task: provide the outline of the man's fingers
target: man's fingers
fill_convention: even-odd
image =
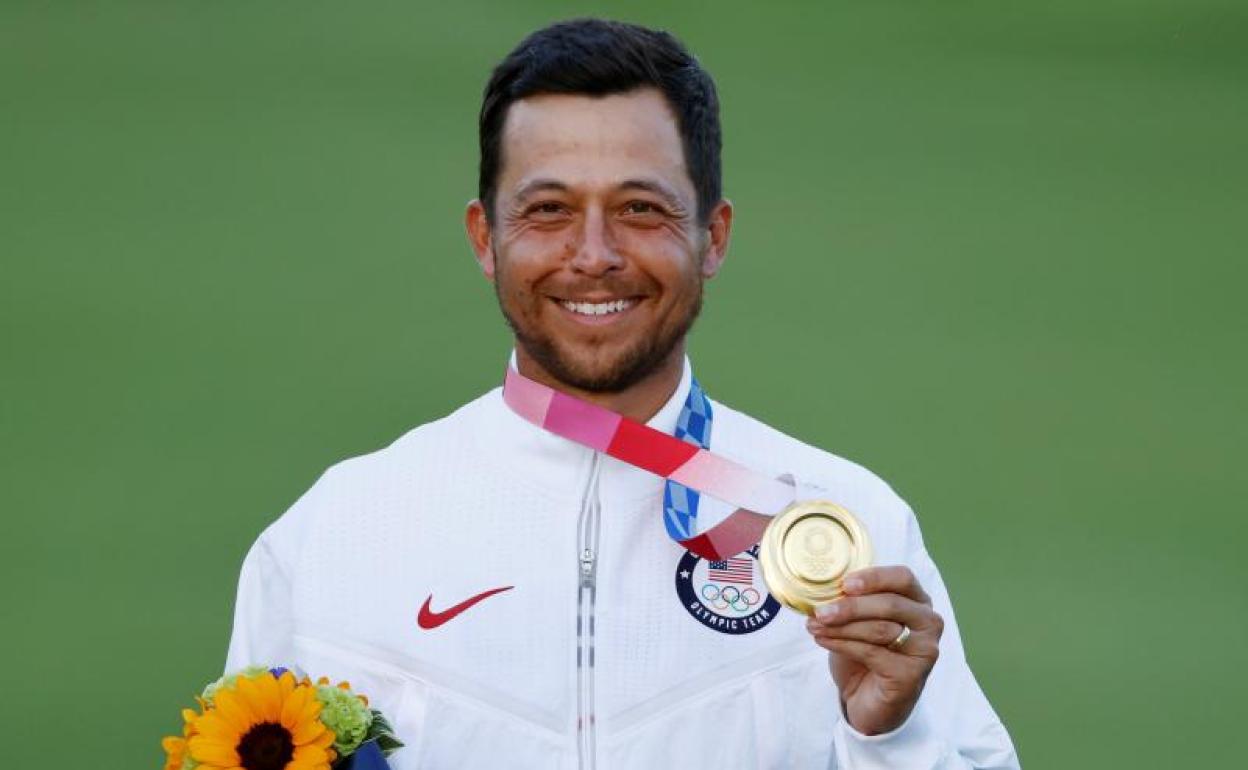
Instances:
[[[905,596],[892,593],[878,593],[862,596],[847,596],[837,601],[816,608],[815,620],[824,626],[840,626],[858,621],[875,620],[885,620],[908,626],[916,633],[932,630],[936,631],[936,637],[943,629],[943,619],[928,606]]]
[[[901,565],[866,568],[849,573],[845,578],[843,585],[846,594],[852,596],[879,593],[893,593],[908,597],[916,601],[930,606],[931,600],[909,568]]]
[[[878,671],[891,663],[894,664],[904,657],[900,654],[889,650],[885,647],[855,640],[835,639],[822,646],[833,653],[858,663],[874,671]]]
[[[817,645],[834,653],[845,653],[852,659],[872,667],[886,660],[895,660],[900,657],[933,661],[939,656],[939,636],[931,633],[918,634],[913,632],[900,647],[894,649],[890,645],[900,636],[900,630],[885,640],[883,627],[869,628],[874,622],[851,624],[859,629],[845,634],[839,627],[823,627],[813,623],[808,623],[808,629]],[[868,655],[864,647],[873,647],[893,658]],[[864,639],[859,635],[871,638]]]
[[[851,622],[843,625],[825,625],[812,618],[807,621],[807,630],[820,642],[836,640],[851,640],[886,646],[894,641],[902,634],[903,624],[887,620],[868,620]]]

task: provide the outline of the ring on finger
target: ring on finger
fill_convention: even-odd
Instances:
[[[887,645],[888,649],[894,651],[900,651],[902,647],[906,644],[911,635],[911,629],[904,624],[900,633],[892,642]]]

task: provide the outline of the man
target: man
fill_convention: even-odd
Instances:
[[[496,68],[486,90],[480,118],[480,191],[465,215],[469,241],[516,340],[507,387],[526,388],[580,416],[610,412],[677,436],[772,478],[789,477],[805,495],[831,496],[863,519],[880,564],[849,575],[844,600],[822,606],[813,620],[781,607],[758,576],[755,548],[704,559],[669,529],[705,532],[731,512],[728,506],[592,448],[584,423],[536,419],[515,399],[497,388],[440,420],[417,428],[379,452],[336,465],[258,539],[243,567],[228,668],[255,663],[296,664],[310,673],[349,680],[390,715],[406,747],[391,759],[396,768],[930,768],[1017,767],[1010,741],[967,667],[945,589],[906,504],[872,474],[704,397],[685,355],[685,338],[701,306],[703,282],[718,272],[727,252],[734,208],[721,194],[718,104],[712,80],[670,35],[630,25],[589,20],[557,24],[532,34]]]

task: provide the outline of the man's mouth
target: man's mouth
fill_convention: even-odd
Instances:
[[[559,300],[560,304],[566,309],[574,313],[585,316],[604,316],[622,312],[629,309],[638,303],[633,297],[628,299],[621,299],[604,302],[580,302],[568,300]]]

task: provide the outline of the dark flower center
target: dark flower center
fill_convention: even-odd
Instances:
[[[266,722],[255,725],[242,738],[236,748],[241,760],[241,765],[247,770],[283,770],[293,757],[294,747],[292,736],[286,728],[279,724]]]

